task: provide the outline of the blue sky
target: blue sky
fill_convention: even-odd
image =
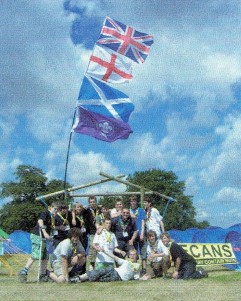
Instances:
[[[51,178],[63,179],[68,140],[76,101],[82,80],[95,42],[100,32],[105,15],[154,36],[154,42],[146,62],[141,65],[134,64],[133,71],[134,79],[128,84],[122,85],[119,89],[129,95],[135,106],[135,110],[128,121],[134,133],[126,140],[120,140],[111,144],[78,134],[73,135],[69,165],[68,180],[73,186],[101,179],[100,171],[115,175],[122,173],[127,175],[139,171],[155,168],[175,171],[179,179],[186,182],[186,194],[194,196],[193,200],[199,222],[205,218],[212,225],[227,227],[241,221],[241,109],[240,105],[241,91],[241,4],[239,0],[225,1],[219,0],[197,1],[199,0],[105,1],[58,0],[26,1],[3,0],[1,4],[0,17],[1,30],[0,91],[1,106],[0,115],[0,182],[14,180],[13,172],[19,164],[28,164],[41,168]],[[123,191],[123,185],[109,183],[87,191]]]

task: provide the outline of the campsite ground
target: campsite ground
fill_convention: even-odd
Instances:
[[[91,283],[71,284],[39,283],[36,282],[37,274],[37,265],[35,265],[29,274],[28,283],[24,284],[19,283],[16,275],[10,276],[2,266],[0,268],[0,300],[23,301],[54,300],[63,301],[61,300],[102,301],[117,301],[122,300],[135,301],[139,300],[144,301],[146,300],[151,301],[159,300],[166,301],[218,301],[241,301],[241,272],[231,271],[223,267],[209,267],[209,277],[204,279],[184,281],[180,280],[172,280],[154,279],[150,281],[134,281],[124,282],[102,283]],[[16,260],[11,264],[16,266]]]

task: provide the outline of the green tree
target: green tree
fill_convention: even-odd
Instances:
[[[166,230],[174,229],[183,230],[188,228],[195,227],[203,228],[209,226],[209,222],[205,221],[198,223],[195,218],[196,216],[196,211],[192,201],[192,196],[185,195],[185,182],[179,181],[176,175],[171,171],[166,171],[158,169],[152,169],[140,172],[136,172],[132,175],[129,175],[127,179],[130,182],[160,193],[173,198],[178,201],[174,202],[170,202],[166,208],[168,200],[155,194],[151,196],[155,207],[161,212],[161,214],[165,213],[164,222]],[[134,191],[135,188],[128,186],[127,191]]]
[[[41,169],[27,165],[19,165],[16,169],[15,176],[16,174],[16,181],[5,182],[0,185],[1,189],[0,198],[10,198],[11,200],[2,207],[0,211],[0,225],[6,232],[10,233],[15,230],[19,229],[26,231],[30,231],[35,225],[39,215],[44,208],[43,203],[36,201],[36,197],[57,191],[63,190],[64,184],[62,180],[52,180],[48,182],[45,174]],[[63,201],[64,197],[63,194],[43,201],[48,205],[54,201]],[[68,183],[66,186],[71,187]]]

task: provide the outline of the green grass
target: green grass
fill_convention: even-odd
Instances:
[[[209,277],[204,279],[184,281],[180,280],[172,280],[155,279],[148,281],[133,281],[123,282],[101,283],[96,282],[92,283],[88,282],[77,284],[38,283],[36,282],[37,274],[37,263],[32,268],[29,274],[28,283],[24,284],[19,283],[16,275],[9,276],[4,268],[0,266],[0,300],[23,301],[42,301],[46,300],[51,301],[66,301],[70,300],[79,301],[77,300],[86,301],[126,301],[193,301],[241,301],[241,272],[231,271],[223,267],[209,267]],[[13,263],[18,271],[24,264],[27,258],[22,258],[18,263]]]

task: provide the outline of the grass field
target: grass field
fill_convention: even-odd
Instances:
[[[148,281],[135,281],[123,282],[101,283],[96,282],[92,283],[71,284],[37,283],[37,264],[35,264],[29,273],[28,283],[24,284],[19,283],[16,275],[10,276],[2,265],[0,268],[0,300],[13,301],[22,300],[26,301],[49,300],[49,301],[56,300],[61,301],[76,300],[86,301],[90,300],[95,301],[126,301],[124,300],[133,301],[198,301],[241,301],[241,272],[231,271],[223,267],[209,267],[209,277],[204,279],[184,281],[180,280],[171,280],[155,279]],[[11,263],[16,270],[20,268],[19,265],[24,265],[26,257],[21,257]]]

